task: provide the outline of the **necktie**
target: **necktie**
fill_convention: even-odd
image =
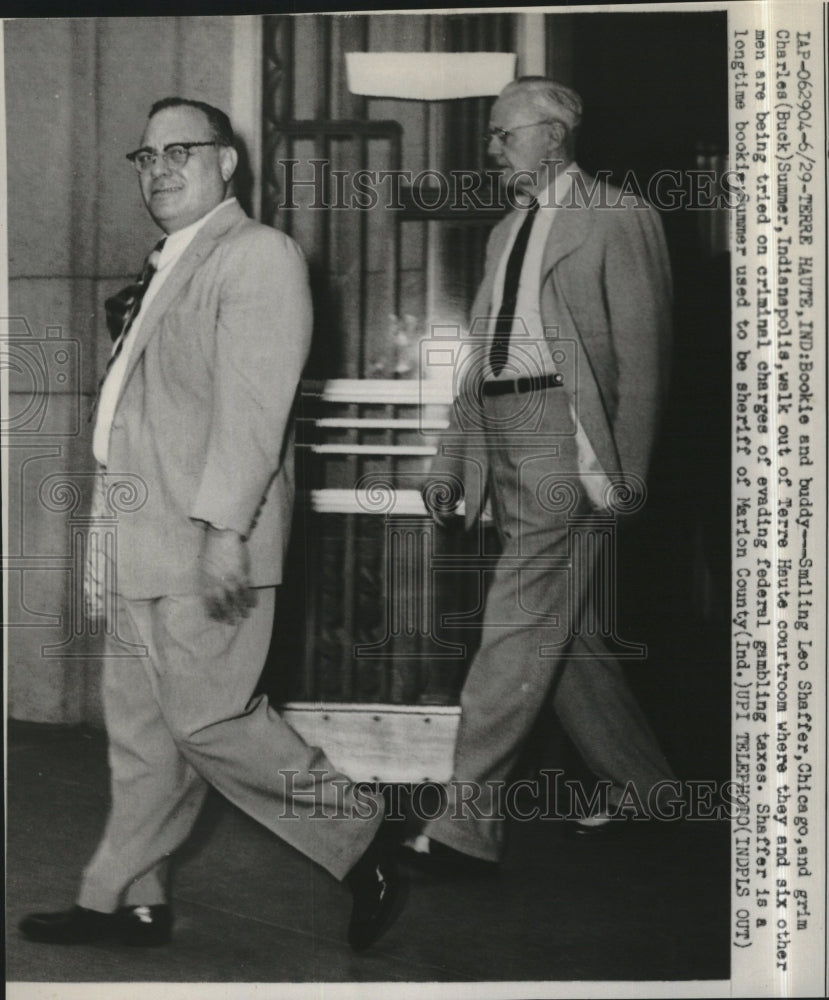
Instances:
[[[490,348],[489,361],[493,375],[497,377],[503,370],[508,359],[510,335],[513,324],[522,267],[535,215],[539,207],[538,201],[533,197],[528,206],[525,218],[515,238],[506,266],[502,298]]]
[[[110,554],[106,548],[108,531],[101,530],[101,521],[108,509],[106,498],[105,473],[99,469],[95,484],[89,530],[87,534],[83,584],[85,611],[90,619],[107,618],[111,613],[113,581],[113,566]],[[146,259],[138,280],[105,301],[107,326],[114,343],[114,347],[98,386],[98,391],[89,420],[94,420],[105,379],[122,350],[128,332],[138,312],[150,281],[156,272],[165,237],[157,243]]]
[[[115,345],[111,356],[107,363],[106,374],[120,353],[127,333],[140,309],[141,303],[151,280],[157,269],[161,251],[165,243],[166,237],[157,243],[146,259],[140,275],[136,281],[105,301],[106,319],[108,328]]]
[[[155,246],[146,259],[140,275],[136,281],[105,301],[105,306],[107,326],[114,344],[112,352],[107,362],[105,370],[99,381],[96,396],[89,417],[91,423],[95,418],[103,385],[111,369],[121,352],[128,332],[139,311],[141,303],[151,280],[157,269],[161,251],[166,240],[165,236]]]

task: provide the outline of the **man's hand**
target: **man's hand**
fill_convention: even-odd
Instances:
[[[247,618],[251,609],[256,605],[256,595],[249,584],[249,557],[246,545],[242,537],[232,529],[219,529],[207,524],[204,536],[199,562],[199,586],[209,618],[235,625],[240,618]]]

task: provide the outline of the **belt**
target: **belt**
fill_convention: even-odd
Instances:
[[[564,376],[560,373],[554,373],[541,376],[523,377],[513,380],[487,380],[482,383],[482,395],[487,396],[500,395],[510,393],[522,393],[530,391],[564,386]]]

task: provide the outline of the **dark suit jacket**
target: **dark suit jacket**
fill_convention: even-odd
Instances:
[[[278,584],[290,528],[294,489],[292,421],[296,388],[309,350],[312,318],[306,266],[300,250],[286,234],[249,220],[235,202],[219,210],[197,233],[151,304],[138,332],[115,411],[109,445],[108,474],[127,473],[141,477],[147,489],[147,500],[136,512],[119,514],[116,559],[118,592],[135,599],[195,591],[197,562],[205,521],[233,528],[248,538],[253,586]]]
[[[540,313],[545,327],[558,327],[558,338],[576,344],[575,379],[564,385],[604,472],[629,476],[633,486],[645,477],[666,390],[671,333],[671,276],[661,222],[655,210],[608,185],[594,188],[594,179],[579,171],[565,205],[559,208],[551,228],[542,264]],[[436,479],[454,478],[463,482],[467,526],[475,521],[483,505],[487,474],[487,449],[474,434],[468,442],[457,413],[459,406],[468,413],[478,404],[466,395],[470,390],[461,384],[450,428],[444,438],[445,452],[437,457],[431,471]],[[494,276],[515,218],[511,213],[494,228],[488,243],[485,274],[473,306],[472,319],[491,316]]]

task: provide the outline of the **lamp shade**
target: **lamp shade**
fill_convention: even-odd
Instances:
[[[355,52],[346,54],[346,69],[349,90],[355,94],[366,96],[423,100],[440,100],[496,95],[515,77],[516,54],[497,52]]]

